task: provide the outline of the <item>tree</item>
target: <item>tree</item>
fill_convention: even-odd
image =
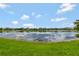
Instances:
[[[76,37],[78,37],[79,39],[79,24],[79,20],[77,20],[73,23],[75,24],[74,31],[75,29],[78,33],[77,35],[76,33]]]
[[[0,32],[2,32],[2,28],[0,28]]]
[[[77,20],[73,23],[75,24],[74,31],[75,29],[78,33],[79,31],[79,20]]]

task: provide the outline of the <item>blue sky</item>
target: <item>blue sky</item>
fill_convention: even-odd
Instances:
[[[0,2],[0,27],[12,27],[10,28],[15,27],[23,27],[27,28],[25,27],[34,28],[44,27],[49,28],[59,28],[68,27],[72,27],[74,26],[73,23],[76,19],[79,19],[79,11],[78,13],[79,9],[79,4],[65,3],[50,3],[52,4],[48,3],[15,3],[17,4],[12,3],[6,4],[1,4]]]

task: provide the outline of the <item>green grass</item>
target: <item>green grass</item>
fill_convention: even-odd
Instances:
[[[3,56],[79,56],[79,40],[77,40],[66,42],[30,42],[20,41],[12,40],[8,39],[0,38],[0,55]]]

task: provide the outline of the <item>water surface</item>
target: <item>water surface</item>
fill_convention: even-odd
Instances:
[[[5,32],[4,33],[0,33],[0,37],[9,38],[13,38],[18,40],[22,39],[21,40],[34,41],[56,41],[69,40],[76,39],[75,34],[75,32],[8,32],[10,33]]]

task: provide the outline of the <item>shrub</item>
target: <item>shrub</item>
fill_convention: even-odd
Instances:
[[[79,34],[74,35],[78,38],[79,38]]]

